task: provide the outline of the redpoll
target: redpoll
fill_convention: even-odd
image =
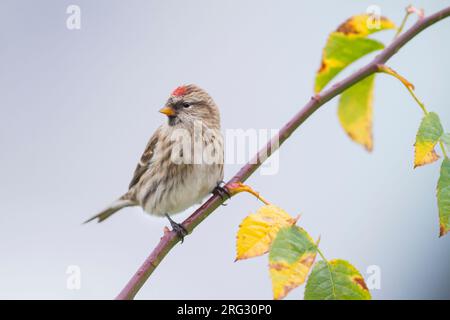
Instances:
[[[223,179],[223,165],[224,155],[223,140],[220,130],[220,114],[218,108],[212,98],[202,89],[194,85],[187,85],[179,87],[173,91],[165,105],[160,112],[168,116],[168,122],[160,126],[151,137],[137,166],[127,192],[101,212],[85,222],[97,219],[100,223],[122,208],[130,206],[141,206],[147,213],[158,216],[167,216],[173,229],[177,231],[181,237],[187,234],[185,229],[171,219],[170,215],[178,213],[199,202],[210,193],[214,191]]]

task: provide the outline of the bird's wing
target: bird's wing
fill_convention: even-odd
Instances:
[[[158,128],[152,136],[147,144],[147,145],[141,157],[139,162],[136,167],[133,177],[129,185],[129,189],[130,189],[135,185],[138,183],[142,176],[148,168],[151,160],[153,156],[155,147],[158,141],[159,134],[160,128]]]

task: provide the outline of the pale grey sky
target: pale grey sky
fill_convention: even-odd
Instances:
[[[209,1],[205,0],[127,1],[22,1],[1,0],[0,5],[0,144],[2,151],[0,155],[0,298],[108,299],[115,297],[158,241],[166,221],[143,214],[140,208],[127,208],[103,224],[80,224],[125,191],[136,163],[150,135],[165,118],[157,112],[177,84],[196,83],[209,91],[221,108],[223,129],[275,129],[280,127],[311,97],[314,77],[327,35],[351,15],[364,12],[369,5],[378,5],[382,13],[399,23],[410,1],[340,1],[279,1],[257,0]],[[375,299],[450,298],[450,236],[439,239],[435,190],[439,168],[436,164],[413,170],[413,143],[422,113],[404,89],[395,79],[380,75],[376,79],[374,118],[374,150],[371,155],[349,140],[338,124],[334,99],[308,120],[280,150],[279,173],[270,176],[254,175],[248,182],[270,200],[294,215],[302,213],[300,223],[315,239],[321,234],[321,247],[326,257],[347,259],[367,277],[366,269],[372,264],[381,267],[381,289],[371,291]],[[266,256],[235,263],[235,236],[240,220],[260,206],[255,199],[246,195],[239,195],[212,215],[168,255],[137,297],[143,299],[186,298],[241,298],[270,299],[272,295]],[[417,92],[429,109],[437,112],[448,132],[450,127],[448,92],[450,18],[425,31],[403,48],[388,64],[416,84]],[[66,29],[66,9],[71,3],[81,7],[81,30]],[[81,290],[66,289],[66,268],[75,264],[81,269]],[[413,1],[430,13],[449,5],[449,1]],[[225,177],[230,178],[241,165],[226,165]],[[290,293],[289,299],[303,298],[303,286]],[[388,42],[393,36],[392,30],[376,37]],[[194,210],[173,217],[179,222]]]

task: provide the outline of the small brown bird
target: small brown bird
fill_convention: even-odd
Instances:
[[[223,164],[224,156],[223,139],[220,130],[220,115],[218,107],[207,92],[193,84],[178,87],[173,91],[164,107],[159,111],[168,116],[168,122],[160,126],[151,137],[137,166],[127,192],[109,206],[86,222],[96,219],[100,222],[106,219],[122,208],[132,206],[141,206],[147,213],[158,216],[166,216],[169,220],[173,229],[183,238],[187,233],[183,226],[173,221],[169,216],[178,213],[199,202],[208,194],[217,190],[222,196],[225,190],[219,186],[223,178]]]

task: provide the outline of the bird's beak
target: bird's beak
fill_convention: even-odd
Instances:
[[[168,116],[174,116],[175,114],[175,110],[173,108],[169,107],[163,107],[163,108],[159,110],[159,112],[164,114]]]

